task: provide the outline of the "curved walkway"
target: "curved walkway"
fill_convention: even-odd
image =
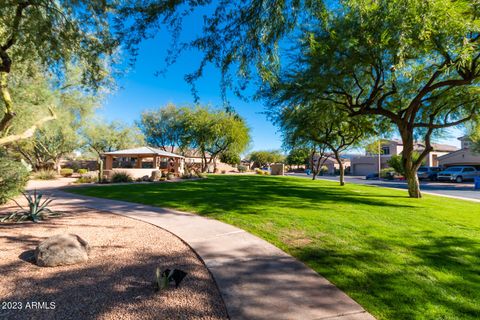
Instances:
[[[361,307],[361,306],[324,278],[300,262],[271,244],[236,227],[211,219],[189,213],[126,202],[82,196],[54,190],[55,203],[77,204],[80,206],[114,213],[147,222],[160,227],[176,235],[187,243],[204,261],[217,283],[231,319],[300,319],[304,320],[335,319],[347,320],[375,319]]]

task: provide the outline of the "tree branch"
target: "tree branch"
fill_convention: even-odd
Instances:
[[[38,121],[33,125],[22,133],[20,134],[7,136],[7,137],[0,138],[0,146],[6,145],[16,141],[23,140],[32,137],[36,130],[42,125],[46,122],[56,119],[56,115],[55,114],[51,108],[49,108],[50,114],[50,115],[43,118]]]

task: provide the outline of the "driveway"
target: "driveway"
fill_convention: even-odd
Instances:
[[[474,190],[474,183],[459,183],[437,182],[433,182],[421,181],[421,190],[433,194],[471,199],[476,201],[480,201],[480,190]],[[406,181],[394,181],[372,180],[367,180],[362,176],[345,176],[345,182],[350,183],[373,185],[383,187],[389,187],[394,188],[407,189]],[[293,176],[311,179],[313,177],[302,173],[287,173],[288,176]],[[323,179],[327,180],[338,181],[338,176],[319,176],[318,179]]]

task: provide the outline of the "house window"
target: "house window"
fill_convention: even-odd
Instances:
[[[160,163],[160,169],[167,169],[168,167],[168,158],[161,158]]]
[[[385,155],[389,155],[390,153],[390,148],[388,146],[384,146],[383,148],[382,146],[382,154]]]

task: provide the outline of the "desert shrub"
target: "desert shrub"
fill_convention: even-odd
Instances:
[[[162,177],[158,180],[161,181],[165,181],[166,179],[166,177]]]
[[[53,199],[46,197],[42,200],[43,194],[39,193],[35,190],[33,194],[23,193],[24,197],[27,201],[28,207],[24,208],[24,207],[17,203],[20,209],[21,210],[16,211],[11,214],[4,217],[0,220],[0,222],[4,222],[8,221],[17,222],[28,220],[35,222],[42,220],[50,216],[57,216],[61,214],[53,211],[47,207],[52,201]]]
[[[21,162],[5,157],[0,157],[0,204],[5,203],[9,198],[13,197],[22,192],[27,182],[29,177],[29,173],[27,169]]]
[[[327,173],[328,171],[328,167],[324,165],[320,168],[320,174],[323,175]]]
[[[78,169],[77,172],[78,174],[82,175],[87,173],[88,171],[88,169],[80,168],[82,169]]]
[[[88,172],[84,174],[79,178],[74,182],[76,183],[94,183],[98,182],[98,174],[99,173],[91,171],[93,172]]]
[[[114,172],[111,178],[111,182],[116,183],[132,182],[133,181],[132,176],[128,173],[124,171],[120,171],[118,172]]]
[[[239,172],[243,172],[242,173],[247,171],[247,167],[242,165],[239,165],[237,168]]]
[[[64,168],[60,170],[60,174],[64,177],[68,177],[72,176],[72,175],[74,171],[73,169],[68,168]]]
[[[226,170],[221,170],[222,175],[223,174],[226,174]]]
[[[262,175],[263,174],[263,170],[262,170],[258,168],[255,169],[256,174],[258,174]]]
[[[167,180],[172,180],[175,176],[173,173],[169,172],[166,176]]]
[[[264,173],[262,174],[267,175],[271,175],[271,172],[269,171],[264,171]]]
[[[180,177],[183,179],[189,179],[193,178],[193,175],[190,173],[185,173]]]
[[[386,179],[393,179],[393,178],[395,174],[395,169],[393,168],[383,168],[385,169],[381,169],[380,173],[380,177]]]
[[[207,175],[204,173],[200,172],[197,174],[198,178],[207,178]]]
[[[162,176],[162,172],[160,170],[156,170],[151,172],[150,181],[158,181]]]
[[[34,179],[47,180],[51,180],[56,179],[56,172],[53,170],[40,170],[36,172],[33,174]]]

